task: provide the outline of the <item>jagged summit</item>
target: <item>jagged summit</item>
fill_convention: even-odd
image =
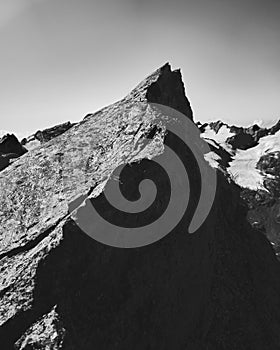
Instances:
[[[191,108],[190,103],[187,98],[185,93],[185,89],[181,73],[179,69],[172,71],[169,63],[167,63],[159,69],[158,74],[158,79],[149,86],[147,90],[146,97],[148,102],[157,103],[169,106],[177,110],[186,115],[189,119],[193,120],[193,113]]]
[[[186,115],[189,119],[193,120],[193,114],[190,103],[186,95],[181,73],[179,69],[172,71],[170,63],[166,63],[161,67],[147,77],[140,83],[125,97],[117,103],[125,103],[125,101],[133,100],[134,102],[148,102],[166,105],[175,109]],[[85,119],[89,118],[94,115],[101,113],[104,109],[93,114],[88,114]],[[107,106],[103,109],[109,108]]]

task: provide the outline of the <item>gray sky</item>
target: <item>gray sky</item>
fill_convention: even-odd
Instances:
[[[95,111],[123,97],[144,78],[168,60],[174,68],[181,68],[187,92],[197,120],[215,120],[220,118],[233,123],[245,125],[254,120],[280,118],[280,1],[204,0],[110,0],[0,0],[0,39],[1,45],[0,82],[1,100],[0,107],[1,129],[25,134],[69,120],[76,121],[82,119],[85,114]]]

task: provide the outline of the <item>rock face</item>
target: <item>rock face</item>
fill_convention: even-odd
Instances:
[[[186,232],[197,199],[190,196],[190,208],[172,232],[153,244],[133,249],[110,247],[91,239],[77,224],[68,204],[83,195],[93,202],[99,200],[110,176],[119,165],[128,163],[146,166],[152,177],[161,176],[159,172],[151,168],[151,161],[164,150],[165,128],[168,118],[159,110],[151,109],[149,102],[163,103],[179,110],[192,121],[192,111],[184,92],[184,88],[179,71],[172,72],[168,63],[148,77],[121,101],[90,115],[64,133],[27,153],[0,174],[1,194],[0,203],[1,237],[0,269],[1,273],[0,342],[2,349],[91,349],[231,350],[275,350],[280,348],[280,265],[267,237],[247,222],[248,209],[241,198],[242,189],[226,175],[227,166],[217,168],[217,191],[212,209],[204,224],[192,235]],[[195,175],[195,163],[188,150],[182,156]],[[131,177],[126,196],[135,200],[135,187]],[[200,188],[199,177],[191,177],[195,197]],[[264,171],[268,171],[264,158],[260,165]],[[235,155],[219,146],[220,150],[228,153],[230,157]],[[175,121],[186,127],[184,120]],[[144,141],[149,134],[151,143]],[[176,147],[176,142],[171,140],[172,146]]]

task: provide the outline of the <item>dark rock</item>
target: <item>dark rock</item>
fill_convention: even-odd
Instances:
[[[0,155],[0,171],[4,170],[9,164],[9,159],[6,157],[2,157],[4,156]]]
[[[0,154],[14,153],[20,156],[26,153],[27,151],[21,144],[18,140],[16,136],[13,134],[6,134],[8,135],[4,135],[0,140]]]
[[[280,177],[280,150],[268,153],[260,157],[260,158],[257,164],[257,168],[261,171],[266,174],[272,175],[277,178]]]
[[[189,119],[193,120],[193,115],[191,107],[189,102],[185,95],[184,85],[182,79],[180,70],[171,71],[171,67],[168,63],[161,68],[161,74],[157,80],[153,83],[152,83],[147,91],[147,95],[146,96],[148,101],[153,103],[157,103],[171,107],[177,110],[186,115]]]
[[[231,137],[227,139],[227,143],[232,146],[233,149],[240,149],[245,150],[249,148],[251,148],[257,145],[258,143],[258,141],[254,139],[254,138],[251,134],[247,133],[242,130],[242,131]]]
[[[0,171],[6,168],[10,163],[10,159],[14,159],[19,157],[19,155],[15,153],[9,153],[5,154],[0,154]]]
[[[215,121],[217,122],[213,122],[209,123],[209,126],[217,133],[218,133],[221,127],[225,125],[227,125],[221,121]]]
[[[267,134],[272,135],[273,135],[280,130],[280,119],[274,126],[269,129],[268,128]]]
[[[24,146],[27,142],[27,138],[23,138],[20,143]]]
[[[34,137],[42,143],[43,142],[47,142],[52,139],[62,134],[74,126],[77,123],[66,122],[64,123],[60,124],[53,127],[42,130],[43,131],[39,130],[34,134]]]
[[[0,140],[0,171],[4,170],[4,169],[10,165],[10,159],[18,158],[20,156],[26,153],[27,151],[18,140],[14,134],[5,134]]]

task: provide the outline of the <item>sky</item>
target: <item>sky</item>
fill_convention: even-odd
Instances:
[[[280,118],[280,1],[236,0],[98,0],[0,0],[0,38],[1,48],[0,71],[0,130],[6,130],[25,136],[35,131],[67,121],[79,121],[87,114],[95,111],[122,98],[143,79],[166,62],[170,62],[173,69],[181,68],[187,94],[194,112],[195,120],[205,121],[221,119],[235,125],[247,125],[256,120],[268,120]]]

